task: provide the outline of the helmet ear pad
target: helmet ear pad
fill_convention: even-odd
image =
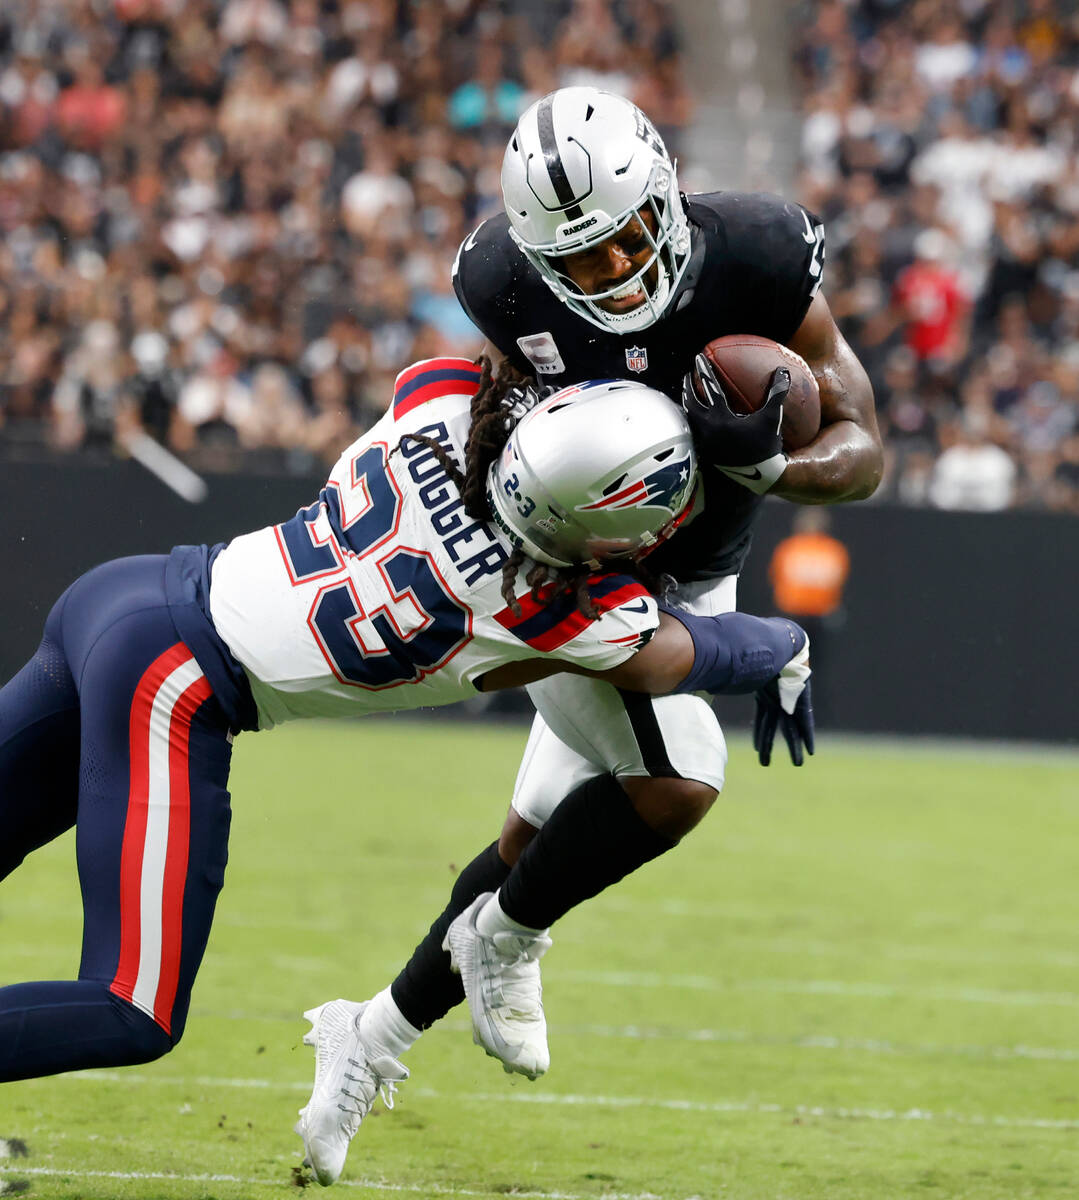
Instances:
[[[538,561],[558,567],[637,557],[663,539],[686,511],[694,494],[696,462],[689,426],[682,411],[664,395],[636,381],[604,380],[564,388],[531,410],[515,428],[488,473],[487,496],[494,520],[513,545]]]
[[[649,119],[627,99],[589,86],[560,89],[536,102],[521,116],[503,159],[502,190],[512,238],[557,297],[579,316],[602,329],[623,334],[646,328],[662,316],[676,291],[689,260],[691,234],[677,184],[675,166]],[[651,277],[640,305],[626,312],[608,312],[601,304],[626,285],[587,295],[567,275],[560,260],[605,241],[641,211],[651,212],[656,227],[648,232],[653,254],[631,283]]]

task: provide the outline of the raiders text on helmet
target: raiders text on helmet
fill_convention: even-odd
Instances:
[[[650,326],[662,315],[678,287],[690,255],[690,235],[678,188],[675,167],[650,120],[624,97],[590,87],[567,87],[552,93],[532,105],[521,117],[505,154],[502,172],[502,188],[513,239],[558,297],[583,318],[609,332],[628,333]],[[652,250],[648,263],[630,279],[607,291],[585,295],[563,270],[560,258],[590,248],[619,231],[642,209],[649,209],[655,219],[655,235],[644,229]],[[609,313],[598,303],[639,284],[644,286],[645,300],[629,313]],[[648,275],[655,266],[655,283],[649,286]]]
[[[684,517],[696,483],[696,459],[685,415],[667,396],[636,381],[602,380],[566,387],[540,403],[519,422],[488,474],[487,498],[495,520],[513,544],[538,561],[557,566],[637,556],[667,538]]]

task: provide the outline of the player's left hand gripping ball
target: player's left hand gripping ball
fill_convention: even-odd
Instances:
[[[743,413],[733,411],[723,387],[708,357],[703,353],[696,356],[694,369],[683,378],[682,404],[702,458],[711,462],[737,482],[759,494],[767,492],[786,468],[788,460],[783,452],[782,435],[783,404],[791,385],[791,375],[787,367],[778,367],[772,374],[764,401],[756,411]]]
[[[781,727],[793,764],[798,767],[804,763],[803,750],[811,756],[814,752],[814,720],[811,695],[808,638],[804,646],[774,679],[756,693],[756,709],[753,733],[753,745],[758,754],[761,765],[769,766],[776,729]]]

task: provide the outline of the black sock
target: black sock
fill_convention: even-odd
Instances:
[[[479,854],[462,870],[453,887],[449,904],[414,951],[409,961],[391,985],[391,995],[402,1015],[418,1029],[425,1030],[465,999],[460,977],[450,971],[450,955],[441,948],[449,924],[482,893],[500,889],[511,869],[499,856],[497,840]]]
[[[579,785],[563,800],[524,851],[501,888],[499,902],[506,915],[526,927],[545,929],[576,905],[593,896],[676,844],[650,828],[636,811],[614,776],[604,774]]]

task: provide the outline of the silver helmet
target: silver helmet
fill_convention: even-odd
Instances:
[[[639,108],[623,97],[592,87],[566,87],[549,94],[529,107],[520,119],[504,155],[501,182],[511,237],[559,298],[581,317],[608,332],[629,333],[651,326],[668,307],[688,264],[691,246],[689,226],[681,200],[674,165],[652,123]],[[643,209],[649,209],[655,220],[655,234],[644,228],[652,252],[646,265],[631,278],[608,290],[586,295],[565,272],[561,260],[565,255],[587,250],[615,234]],[[635,310],[611,314],[598,305],[602,301],[643,284],[645,299]],[[654,266],[655,285],[647,278]]]
[[[684,517],[696,487],[696,461],[690,430],[683,412],[665,395],[636,381],[600,380],[564,388],[540,403],[519,421],[488,473],[487,498],[496,523],[513,544],[535,560],[559,567],[639,556],[668,536]]]

